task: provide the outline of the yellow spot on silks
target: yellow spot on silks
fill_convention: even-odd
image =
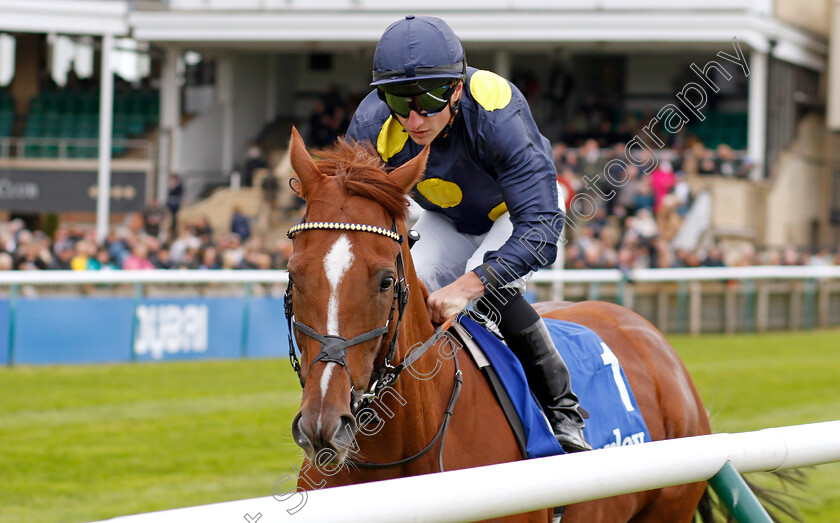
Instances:
[[[508,211],[507,207],[505,202],[502,202],[491,210],[488,214],[490,220],[494,221],[500,217],[500,216]]]
[[[463,195],[461,189],[457,184],[437,178],[431,178],[422,181],[416,185],[418,191],[430,202],[443,208],[453,207],[459,204],[462,200]]]
[[[507,80],[489,71],[480,70],[474,73],[470,79],[470,92],[472,96],[485,110],[490,111],[503,108],[508,105],[511,99],[512,93],[510,85]]]
[[[386,162],[392,157],[402,150],[408,139],[408,135],[404,130],[401,124],[391,115],[384,123],[377,138],[377,144],[376,142],[377,151],[382,159]]]

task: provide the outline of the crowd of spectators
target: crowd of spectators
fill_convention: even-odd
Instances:
[[[724,145],[711,150],[696,142],[685,148],[657,150],[656,168],[647,173],[628,163],[626,173],[617,173],[612,180],[604,175],[604,167],[612,159],[625,157],[624,144],[605,149],[593,138],[575,148],[558,142],[554,147],[558,183],[563,187],[568,215],[565,229],[566,245],[564,263],[568,269],[613,268],[617,269],[765,265],[840,265],[840,250],[823,249],[817,252],[803,252],[793,248],[760,250],[747,242],[732,244],[702,244],[695,249],[675,248],[673,242],[694,199],[687,178],[689,174],[740,177],[751,168],[750,163]],[[164,205],[153,199],[143,212],[129,214],[120,226],[114,227],[103,243],[97,242],[93,228],[62,224],[51,234],[25,228],[21,219],[0,224],[0,270],[239,269],[284,269],[291,252],[291,242],[284,237],[268,246],[263,236],[251,232],[252,221],[236,208],[227,230],[212,230],[206,219],[200,218],[188,223],[178,223],[173,219],[180,206],[180,180],[173,179],[168,200]],[[590,198],[574,198],[584,193]]]
[[[232,226],[240,229],[240,233],[228,231],[214,232],[203,217],[191,223],[178,225],[175,237],[170,241],[158,225],[144,220],[144,213],[129,214],[125,223],[114,228],[103,242],[97,242],[94,228],[69,225],[58,226],[51,237],[41,231],[25,229],[23,221],[17,219],[0,225],[0,270],[99,270],[256,269],[284,269],[291,253],[291,242],[284,238],[268,246],[261,237],[252,236],[242,237],[241,213],[235,213]]]
[[[748,159],[740,158],[725,144],[713,150],[696,143],[685,149],[677,148],[658,151],[654,160],[649,154],[641,153],[638,164],[656,166],[646,173],[631,163],[625,162],[628,171],[611,173],[612,180],[603,172],[610,159],[625,159],[624,143],[603,150],[595,139],[589,139],[580,148],[571,148],[562,143],[555,144],[554,151],[559,183],[563,187],[568,214],[565,231],[567,241],[564,262],[565,268],[576,269],[616,268],[620,269],[770,265],[840,265],[840,250],[823,249],[817,252],[806,252],[793,248],[760,250],[749,242],[721,244],[703,243],[692,249],[675,247],[673,242],[695,197],[686,178],[691,174],[744,177],[752,167]],[[581,193],[589,197],[574,198]]]
[[[330,87],[327,93],[317,98],[309,118],[305,134],[307,138],[306,142],[310,147],[321,148],[331,144],[339,137],[344,135],[349,127],[352,115],[361,100],[359,94],[350,94],[344,92],[336,85]]]
[[[665,132],[661,125],[644,128],[655,117],[652,111],[627,111],[618,94],[609,95],[607,90],[575,95],[575,76],[562,67],[554,69],[545,85],[527,69],[515,71],[512,80],[525,95],[535,115],[544,117],[540,127],[553,139],[558,181],[565,189],[567,210],[576,195],[584,196],[573,201],[579,206],[569,213],[565,230],[567,245],[564,262],[566,268],[638,268],[780,264],[840,263],[840,253],[834,258],[825,254],[798,252],[793,249],[759,251],[747,242],[716,244],[704,243],[693,249],[674,248],[674,240],[694,200],[688,181],[691,176],[720,176],[728,178],[749,179],[758,174],[750,158],[725,143],[712,142],[713,147],[705,146],[689,125],[676,133]],[[633,165],[628,165],[628,173],[611,171],[612,181],[604,175],[604,168],[612,158],[626,161],[624,146],[638,136],[648,143],[656,141],[665,148],[653,147],[648,154],[639,154],[645,173]],[[710,99],[710,122],[716,116]],[[733,135],[746,129],[727,129]]]

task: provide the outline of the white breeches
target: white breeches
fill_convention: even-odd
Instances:
[[[433,292],[453,282],[459,277],[482,264],[484,255],[488,252],[498,250],[511,236],[513,228],[508,212],[499,217],[488,232],[481,235],[471,235],[458,232],[450,219],[437,212],[425,211],[412,228],[420,234],[420,238],[411,250],[416,272],[429,291]],[[532,272],[508,285],[524,290],[526,280],[532,275]]]
[[[458,232],[451,220],[442,214],[424,210],[412,228],[420,234],[420,238],[411,250],[412,257],[417,275],[426,286],[429,292],[433,292],[453,282],[459,277],[484,263],[485,254],[499,249],[511,236],[513,229],[509,213],[505,213],[498,217],[488,232],[481,235],[471,235]],[[523,292],[527,281],[534,273],[530,272],[505,286],[516,288]],[[563,192],[558,186],[558,197],[560,209],[565,210]],[[413,201],[413,209],[420,209]]]

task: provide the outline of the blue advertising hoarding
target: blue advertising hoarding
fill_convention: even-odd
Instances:
[[[145,299],[139,303],[136,312],[137,323],[133,346],[137,361],[202,359],[211,358],[234,358],[239,356],[241,352],[243,316],[243,300],[235,298],[208,298],[206,299]]]
[[[18,298],[13,321],[8,300],[0,300],[0,364],[7,364],[10,352],[15,364],[91,363],[100,362],[190,360],[194,359],[285,356],[288,352],[286,323],[283,313],[283,300],[275,298],[148,298],[137,300],[129,298],[85,297],[55,298]]]
[[[8,364],[9,351],[10,329],[10,301],[7,299],[0,299],[0,365],[4,365]]]
[[[25,364],[112,362],[128,361],[130,357],[132,318],[134,300],[127,298],[18,298],[14,330],[14,362]]]
[[[248,329],[247,356],[252,357],[272,357],[288,355],[288,328],[284,310],[284,300],[273,298],[253,298],[250,303]]]

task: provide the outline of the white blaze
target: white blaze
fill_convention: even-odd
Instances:
[[[327,279],[330,285],[330,296],[328,304],[327,319],[327,335],[339,336],[338,321],[338,287],[345,273],[352,263],[354,257],[352,253],[351,244],[347,236],[342,234],[333,245],[327,254],[324,259],[324,267]]]
[[[327,389],[332,372],[336,364],[332,362],[327,362],[326,366],[322,375],[320,385],[321,385],[322,401],[327,391]]]
[[[321,400],[323,404],[323,402],[327,392],[330,379],[333,369],[338,365],[332,362],[328,362],[326,365],[320,381],[321,391]],[[322,428],[322,424],[323,410],[320,411],[318,418],[317,427],[316,431],[320,432]]]
[[[327,335],[339,336],[338,314],[339,310],[338,301],[338,287],[345,273],[352,263],[354,258],[352,253],[351,244],[347,236],[343,233],[330,249],[324,259],[324,270],[330,286],[330,294],[327,313]],[[321,388],[322,400],[326,395],[333,369],[337,365],[329,361],[326,366],[322,375],[320,384]],[[322,421],[319,414],[318,423],[318,430],[320,430]]]

